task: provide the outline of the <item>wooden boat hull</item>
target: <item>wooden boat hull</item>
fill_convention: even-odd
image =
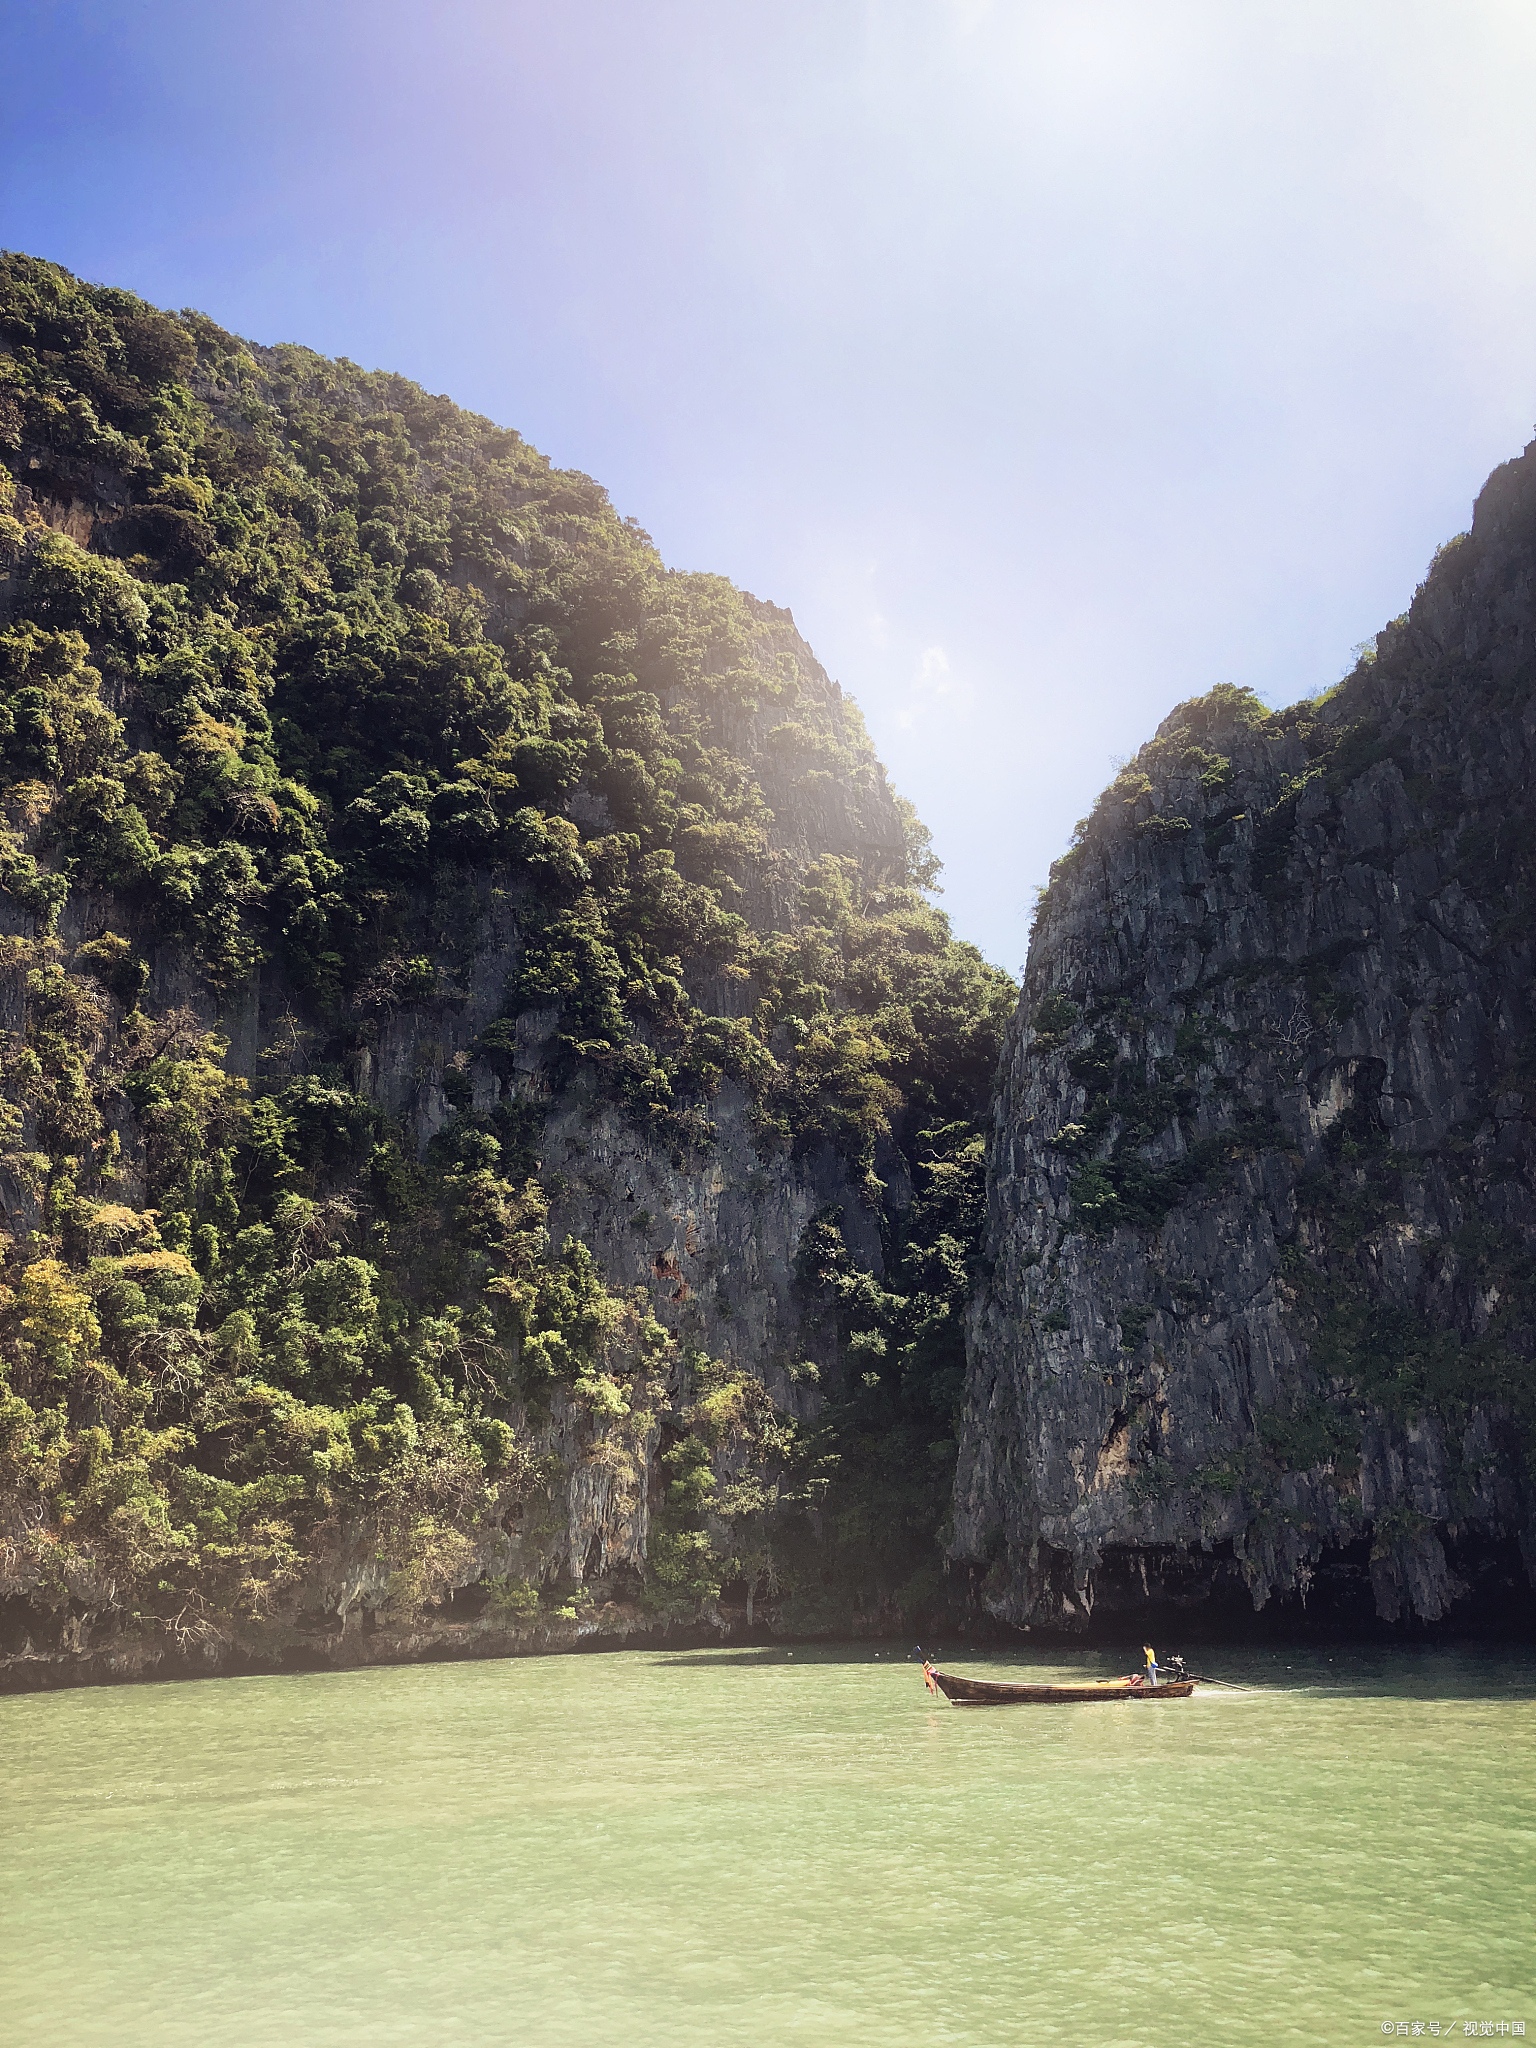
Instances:
[[[1123,1679],[1061,1684],[1012,1683],[971,1679],[935,1670],[933,1677],[950,1702],[962,1706],[996,1706],[1012,1704],[1061,1704],[1123,1700],[1164,1700],[1188,1697],[1194,1690],[1194,1680],[1172,1681],[1152,1687]]]

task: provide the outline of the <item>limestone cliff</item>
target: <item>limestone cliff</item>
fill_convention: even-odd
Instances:
[[[1211,1612],[1281,1600],[1342,1616],[1426,1621],[1519,1608],[1536,1568],[1536,1293],[1536,995],[1532,983],[1536,743],[1536,444],[1488,480],[1469,532],[1441,549],[1411,606],[1336,690],[1277,715],[1230,687],[1179,706],[1106,793],[1055,870],[1036,922],[1021,1000],[1005,1048],[990,1140],[986,1274],[973,1303],[954,1539],[987,1611],[1012,1624],[1087,1628],[1092,1618],[1167,1605]]]
[[[1012,990],[928,903],[928,836],[889,785],[856,712],[782,611],[713,577],[675,574],[595,483],[401,378],[239,338],[22,256],[0,256],[0,1670],[10,1684],[531,1646],[675,1626],[874,1626],[935,1595],[959,1373],[961,1302],[980,1201],[980,1119]]]

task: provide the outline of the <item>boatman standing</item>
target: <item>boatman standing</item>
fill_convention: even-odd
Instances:
[[[1155,1689],[1158,1684],[1158,1669],[1154,1649],[1150,1646],[1144,1646],[1144,1653],[1146,1661],[1146,1682]]]

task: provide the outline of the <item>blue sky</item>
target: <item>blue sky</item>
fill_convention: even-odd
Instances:
[[[1355,645],[1405,606],[1437,543],[1463,528],[1485,473],[1530,439],[1536,407],[1536,11],[1524,0],[1049,0],[575,0],[406,7],[396,0],[0,1],[7,79],[0,133],[0,240],[267,341],[291,339],[416,377],[601,480],[676,566],[717,570],[784,605],[864,711],[884,759],[934,831],[955,927],[1014,970],[1023,959],[1032,891],[1107,777],[1178,699],[1225,679],[1287,703],[1341,675]]]

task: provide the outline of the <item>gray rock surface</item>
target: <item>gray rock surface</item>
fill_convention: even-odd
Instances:
[[[1088,1627],[1095,1612],[1202,1603],[1245,1587],[1253,1600],[1319,1598],[1318,1577],[1366,1576],[1380,1618],[1441,1619],[1469,1592],[1457,1560],[1536,1563],[1530,1445],[1536,1413],[1536,1189],[1532,878],[1536,865],[1536,444],[1488,480],[1469,533],[1440,551],[1412,606],[1333,694],[1276,716],[1232,689],[1180,706],[1101,800],[1044,897],[1000,1074],[990,1154],[988,1262],[970,1312],[968,1389],[955,1502],[953,1556],[971,1564],[985,1610],[1013,1625]]]

